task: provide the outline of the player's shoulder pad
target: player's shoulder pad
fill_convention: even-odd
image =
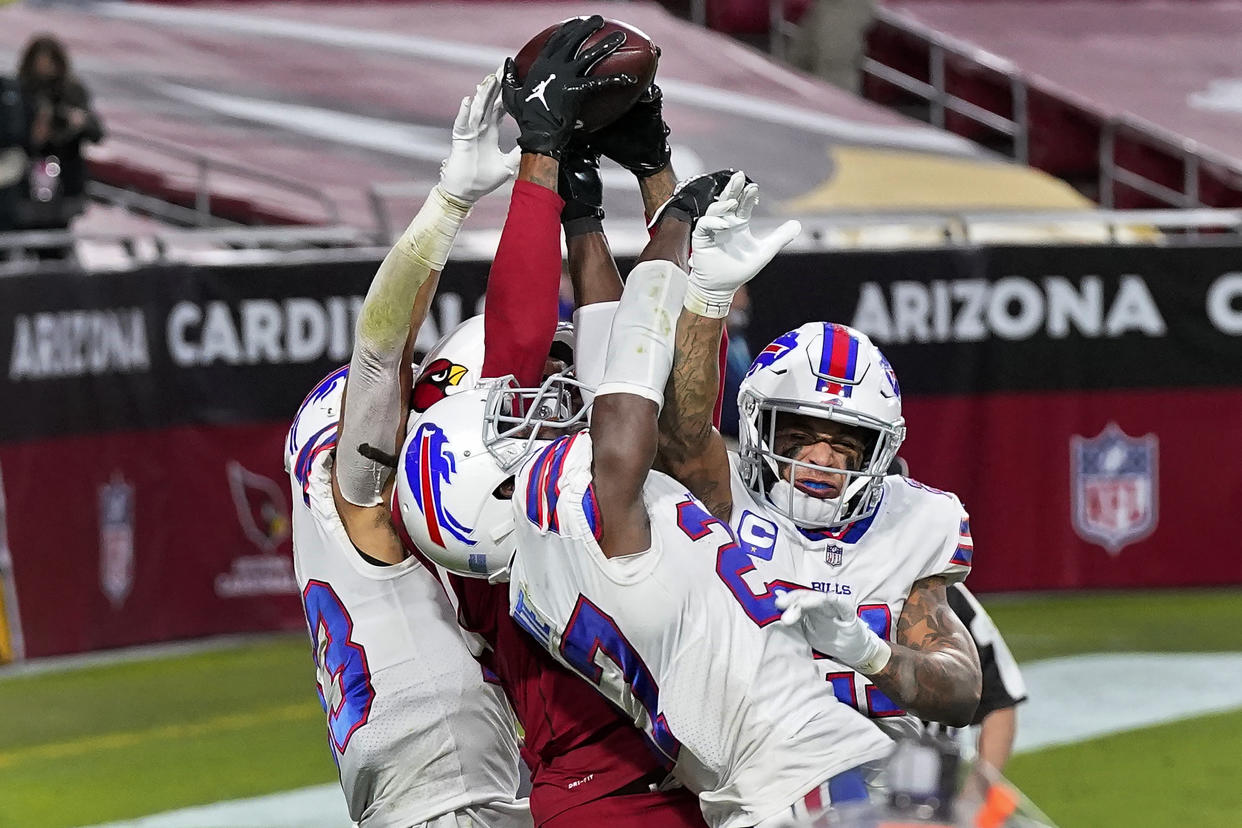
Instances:
[[[973,558],[973,539],[971,534],[969,516],[960,500],[954,493],[938,489],[907,477],[892,475],[885,479],[886,498],[891,496],[893,500],[889,506],[892,516],[919,526],[922,536],[935,539],[941,550],[938,554],[939,566],[947,560],[947,574],[958,580],[969,572]]]
[[[299,458],[329,440],[335,440],[337,429],[342,412],[345,383],[348,372],[348,364],[331,372],[317,383],[303,401],[296,412],[285,441],[285,469],[291,472],[298,466]]]
[[[894,518],[917,520],[925,526],[938,526],[943,524],[948,532],[958,533],[962,531],[961,524],[968,520],[968,513],[956,494],[927,485],[911,478],[898,475],[890,475],[885,478],[885,498],[888,502],[886,509]]]
[[[947,515],[955,519],[966,514],[966,509],[958,495],[898,474],[889,474],[884,480],[884,498],[893,500],[888,509],[898,509],[909,514],[930,515]]]
[[[746,484],[742,472],[742,461],[740,456],[736,451],[730,450],[727,454],[730,466],[730,486],[733,503],[733,511],[735,518],[741,509],[753,509],[762,508],[762,503],[757,499],[754,493]]]

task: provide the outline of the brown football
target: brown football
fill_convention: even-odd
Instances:
[[[627,72],[636,77],[638,82],[633,86],[600,90],[584,103],[579,118],[579,128],[589,131],[594,131],[615,121],[629,109],[654,80],[660,51],[646,34],[636,28],[615,20],[605,19],[603,27],[588,37],[579,51],[593,45],[613,32],[622,31],[626,36],[625,42],[614,52],[596,63],[588,72],[588,76],[605,76]],[[524,80],[531,65],[550,36],[562,24],[558,23],[537,34],[523,46],[514,58],[519,80]]]

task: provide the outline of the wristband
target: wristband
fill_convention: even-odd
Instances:
[[[666,203],[659,208],[648,223],[648,230],[654,232],[658,225],[666,219],[670,218],[682,221],[693,226],[696,220],[693,214],[689,211],[666,202]]]
[[[602,222],[600,218],[594,215],[588,215],[574,218],[562,222],[566,238],[570,238],[591,233],[603,232]]]
[[[448,194],[440,185],[436,185],[429,194],[426,202],[396,243],[395,249],[434,272],[442,271],[446,263],[457,234],[471,210],[470,204]]]
[[[887,664],[891,658],[892,652],[891,646],[877,635],[871,633],[874,637],[869,654],[862,660],[852,666],[859,672],[868,676],[874,675],[882,670]]]
[[[720,319],[728,316],[736,290],[716,290],[702,287],[697,284],[692,270],[688,282],[683,305],[686,310],[705,318]]]

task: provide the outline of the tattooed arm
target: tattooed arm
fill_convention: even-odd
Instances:
[[[704,317],[683,308],[678,318],[673,366],[665,393],[665,404],[659,419],[659,445],[656,467],[672,476],[703,502],[712,515],[727,522],[732,512],[729,460],[723,438],[713,425],[713,415],[720,381],[718,356],[724,319]]]
[[[922,718],[958,727],[970,725],[980,699],[982,675],[977,652],[969,633],[948,603],[945,578],[937,576],[918,580],[912,588],[898,622],[896,640],[891,646],[891,657],[883,668],[867,677],[896,703]]]
[[[665,392],[665,404],[659,419],[659,442],[655,467],[673,476],[702,501],[713,515],[728,522],[732,508],[729,478],[729,463],[723,439],[713,426],[713,416],[720,383],[719,355],[724,319],[704,317],[683,308],[679,315],[675,341],[674,363]],[[670,166],[657,173],[639,180],[646,218],[650,221],[662,205],[673,196],[677,183]]]
[[[801,232],[798,221],[787,222],[765,237],[755,237],[748,223],[758,199],[758,187],[740,172],[725,170],[685,182],[655,220],[660,222],[660,216],[691,210],[718,186],[721,198],[738,205],[732,216],[701,211],[693,233],[691,266],[676,334],[676,353],[660,421],[659,465],[703,501],[713,515],[727,522],[731,516],[730,466],[723,440],[712,424],[720,381],[718,355],[726,316],[736,291],[764,268],[780,250]]]

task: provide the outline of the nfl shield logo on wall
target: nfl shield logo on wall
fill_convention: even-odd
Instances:
[[[124,603],[132,588],[134,573],[134,488],[117,473],[109,483],[99,486],[98,495],[100,538],[100,587],[114,607],[118,608]]]
[[[1158,439],[1153,433],[1137,438],[1128,437],[1115,423],[1110,423],[1095,438],[1071,437],[1071,504],[1073,526],[1077,534],[1086,541],[1103,545],[1110,555],[1117,555],[1123,547],[1147,537],[1155,528],[1158,516]]]
[[[827,544],[825,551],[825,559],[827,564],[835,567],[841,565],[843,557],[843,548],[835,544]]]

